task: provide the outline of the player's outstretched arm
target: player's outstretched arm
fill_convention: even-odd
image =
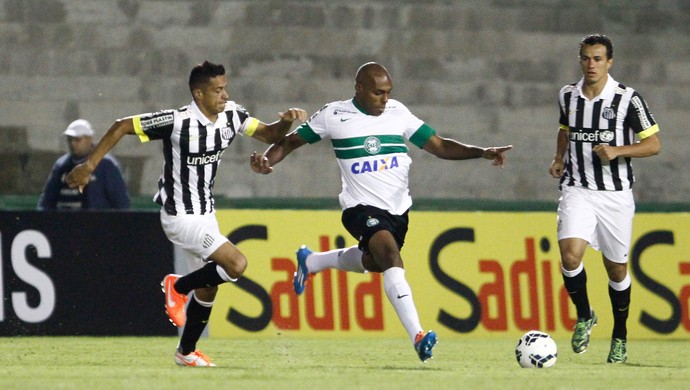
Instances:
[[[503,167],[505,163],[506,158],[504,153],[512,149],[512,145],[496,147],[480,147],[472,145],[464,144],[460,142],[449,138],[445,138],[433,135],[426,143],[422,149],[442,159],[455,160],[460,160],[482,158],[493,160],[493,165]]]
[[[273,166],[284,159],[289,153],[307,143],[298,134],[296,130],[283,137],[280,141],[279,141],[269,146],[263,154],[255,152],[254,151],[250,157],[250,166],[255,173],[268,174],[273,172]]]
[[[283,112],[278,112],[279,119],[273,123],[267,124],[260,122],[252,137],[264,143],[271,144],[277,142],[283,138],[291,129],[293,122],[297,120],[303,122],[307,120],[307,112],[300,108],[291,108]]]
[[[507,146],[493,147],[489,147],[485,148],[482,154],[482,158],[486,159],[493,160],[492,165],[502,168],[504,167],[506,160],[505,152],[510,150],[514,147],[511,145],[505,145]]]
[[[135,134],[133,122],[132,118],[124,118],[116,121],[99,141],[87,158],[85,162],[74,167],[68,175],[66,179],[68,185],[72,188],[78,187],[81,193],[84,187],[88,184],[91,175],[103,158],[107,152],[111,150],[125,134]]]

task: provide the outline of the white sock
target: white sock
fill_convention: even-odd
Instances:
[[[584,268],[584,262],[581,262],[579,266],[576,269],[569,271],[564,268],[563,267],[561,263],[561,270],[563,275],[570,278],[574,277],[582,272]]]
[[[314,252],[308,255],[306,262],[307,268],[309,273],[317,273],[325,269],[332,268],[336,268],[337,266],[338,255],[341,249],[336,249],[338,250],[334,250],[323,252]]]
[[[413,343],[417,334],[423,330],[421,326],[416,308],[413,301],[411,289],[405,278],[405,269],[398,267],[393,267],[383,272],[383,281],[385,293],[393,306],[401,322]]]
[[[362,252],[355,246],[347,248],[334,250],[323,252],[314,252],[307,257],[307,268],[310,273],[317,273],[325,269],[331,268],[354,272],[362,273],[366,272],[362,264]]]
[[[229,282],[235,282],[239,279],[230,277],[220,265],[216,265],[216,270],[219,275],[224,281]]]
[[[362,263],[362,259],[363,253],[357,246],[353,246],[342,250],[338,258],[337,264],[338,264],[337,268],[343,270],[351,272],[362,273],[366,273],[367,271],[364,267]]]
[[[201,305],[201,306],[209,308],[209,307],[213,307],[215,300],[211,302],[206,302],[201,300],[194,294],[194,290],[192,290],[192,295],[193,299]]]
[[[631,285],[631,279],[629,273],[626,273],[626,274],[625,278],[621,281],[620,282],[616,282],[609,280],[608,284],[610,285],[613,290],[618,291],[622,291],[630,287]]]

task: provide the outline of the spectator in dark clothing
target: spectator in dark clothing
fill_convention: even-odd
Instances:
[[[90,183],[81,194],[77,188],[71,189],[64,180],[73,167],[85,161],[86,157],[93,148],[93,138],[94,132],[89,122],[83,119],[78,119],[71,123],[63,133],[67,139],[69,152],[59,158],[55,163],[47,180],[37,206],[39,210],[88,210],[111,209],[129,209],[130,201],[126,185],[121,172],[118,161],[112,155],[106,155],[95,171],[91,174]]]

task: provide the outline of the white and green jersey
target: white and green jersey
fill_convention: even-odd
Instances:
[[[413,203],[408,188],[408,177],[411,161],[404,139],[421,148],[436,131],[414,115],[401,102],[389,99],[383,113],[378,116],[368,115],[355,103],[353,99],[327,104],[297,129],[298,134],[308,143],[314,143],[326,138],[330,138],[341,171],[342,191],[339,196],[340,205],[344,209],[361,204],[373,206],[401,216]]]

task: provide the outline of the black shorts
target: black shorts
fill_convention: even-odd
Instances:
[[[408,227],[408,211],[400,215],[394,215],[384,210],[371,206],[361,205],[343,210],[341,221],[343,225],[351,235],[359,241],[359,249],[369,254],[368,243],[371,237],[377,232],[383,230],[389,231],[395,239],[399,249],[403,247]]]

